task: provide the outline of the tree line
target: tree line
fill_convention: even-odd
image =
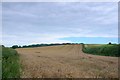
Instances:
[[[79,43],[66,43],[58,44],[60,43],[56,43],[54,44],[38,44],[26,45],[21,46],[19,45],[14,45],[10,48],[16,49],[17,48],[26,48],[37,47],[50,46],[65,45],[75,44],[79,44]],[[81,44],[83,43],[80,43],[80,45]]]

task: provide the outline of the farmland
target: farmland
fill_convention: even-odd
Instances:
[[[117,78],[118,76],[118,57],[102,56],[87,54],[83,53],[82,49],[82,45],[77,44],[73,44],[71,45],[67,45],[49,46],[42,47],[26,48],[18,48],[16,49],[20,56],[20,60],[22,68],[21,78]]]

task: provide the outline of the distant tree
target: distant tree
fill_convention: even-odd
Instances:
[[[110,41],[108,44],[112,44]]]
[[[18,46],[18,48],[21,48],[21,46]]]
[[[5,47],[3,44],[2,47]]]
[[[25,48],[28,46],[25,45],[21,47]]]
[[[12,48],[14,49],[18,48],[18,45],[13,45]]]

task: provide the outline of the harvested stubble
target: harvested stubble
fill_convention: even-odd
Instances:
[[[23,69],[21,77],[24,78],[44,78],[42,77],[49,78],[85,78],[101,78],[99,77],[106,78],[117,78],[118,76],[118,59],[119,58],[115,57],[99,56],[95,55],[86,54],[82,52],[82,46],[80,45],[63,45],[59,46],[53,46],[45,47],[29,48],[25,48],[15,49],[19,52],[22,66],[23,66]]]

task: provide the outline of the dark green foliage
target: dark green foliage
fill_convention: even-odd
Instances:
[[[120,45],[114,44],[110,44],[106,45],[96,46],[91,46],[85,47],[83,44],[83,52],[97,55],[110,56],[119,57],[120,56],[119,53],[120,49]]]
[[[19,78],[20,76],[20,67],[19,60],[19,56],[16,50],[9,48],[2,47],[2,78]]]
[[[108,44],[112,44],[110,41]]]
[[[12,48],[14,49],[18,48],[18,45],[13,45]]]
[[[2,45],[0,46],[4,47],[6,46]]]
[[[21,46],[15,45],[14,44],[11,48],[15,49],[18,48],[28,48],[35,47],[39,47],[52,46],[65,45],[78,44],[76,43],[66,43],[58,44],[60,43],[56,43],[54,44],[38,44],[26,45]]]
[[[60,44],[35,44],[31,45],[25,45],[20,48],[24,48],[37,47],[42,47],[47,46],[51,46],[62,45]]]

